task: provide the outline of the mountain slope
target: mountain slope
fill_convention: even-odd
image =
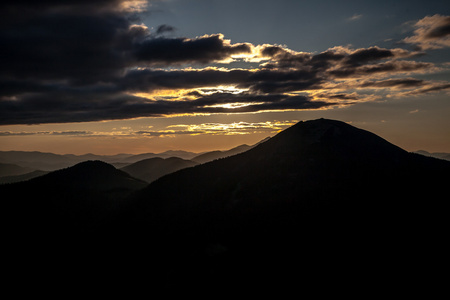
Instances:
[[[6,163],[0,163],[0,177],[9,176],[16,176],[21,175],[34,171],[33,169],[19,166],[14,164]]]
[[[28,181],[0,186],[0,192],[3,198],[4,219],[9,220],[14,224],[18,224],[23,234],[42,230],[50,235],[55,234],[60,231],[75,230],[81,232],[99,224],[115,211],[122,200],[131,193],[145,186],[145,182],[138,180],[106,163],[98,161],[87,161],[68,168],[52,172]]]
[[[48,173],[47,171],[43,171],[37,170],[32,172],[31,172],[20,175],[10,176],[6,176],[0,177],[0,184],[15,183],[25,181],[44,175]]]
[[[199,163],[175,157],[165,159],[161,158],[152,158],[143,160],[127,166],[120,169],[134,177],[150,183],[163,176],[185,168],[194,166]]]
[[[192,158],[193,161],[200,163],[204,163],[223,158],[231,156],[247,151],[252,148],[252,146],[246,145],[244,144],[231,149],[226,151],[220,151],[218,150],[205,153]]]
[[[219,151],[219,150],[207,152],[199,155],[192,158],[192,162],[193,161],[200,163],[204,163],[219,159],[224,158],[238,154],[242,153],[249,150],[270,139],[270,137],[268,137],[255,144],[250,146],[245,144],[241,145],[225,151]]]

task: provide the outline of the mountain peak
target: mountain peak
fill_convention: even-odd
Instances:
[[[100,169],[106,170],[110,170],[115,169],[114,166],[111,165],[105,162],[98,160],[89,160],[87,161],[86,161],[79,163],[72,167],[74,169],[91,169],[102,170]]]
[[[302,121],[283,131],[264,143],[255,148],[255,151],[285,155],[289,153],[303,156],[304,157],[314,157],[321,158],[326,157],[340,159],[354,157],[368,158],[372,157],[378,159],[385,158],[389,160],[396,159],[399,155],[403,155],[408,152],[390,143],[377,135],[365,130],[357,128],[344,122],[340,121],[325,119],[315,119],[317,120]]]
[[[51,183],[59,186],[72,187],[76,186],[82,188],[100,190],[110,190],[115,188],[126,187],[134,188],[143,187],[145,183],[132,177],[125,172],[118,170],[113,166],[102,161],[97,160],[93,160],[79,163],[71,167],[55,171],[41,177],[33,179],[32,182],[43,184]]]

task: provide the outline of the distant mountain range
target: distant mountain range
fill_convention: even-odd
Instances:
[[[215,292],[228,289],[295,286],[302,282],[315,279],[322,283],[325,275],[335,283],[359,286],[380,279],[396,282],[399,277],[410,280],[428,273],[427,265],[438,265],[445,240],[448,206],[446,197],[450,172],[450,162],[405,151],[374,134],[339,121],[320,119],[298,123],[254,147],[244,146],[229,152],[204,154],[204,163],[172,158],[146,159],[118,170],[105,162],[89,161],[24,182],[0,186],[0,193],[3,197],[2,219],[7,223],[6,244],[14,247],[11,255],[19,257],[18,261],[26,266],[37,264],[42,267],[65,262],[64,269],[88,268],[93,265],[104,271],[101,275],[122,276],[129,273],[128,266],[137,266],[151,275],[154,286],[183,290],[201,287]],[[27,257],[30,248],[38,260]]]
[[[32,152],[22,151],[0,151],[0,184],[19,182],[40,176],[49,172],[73,166],[78,163],[89,160],[97,160],[109,163],[120,169],[127,170],[139,178],[147,178],[142,180],[150,182],[164,175],[180,169],[184,166],[192,166],[199,163],[203,163],[241,153],[247,151],[258,144],[251,146],[241,145],[226,151],[213,151],[202,153],[196,153],[179,150],[177,151],[171,150],[156,154],[155,153],[131,154],[103,155],[88,154],[80,155],[67,154],[63,155],[33,151]],[[160,158],[152,161],[161,163],[165,159],[171,159],[166,162],[167,170],[161,165],[158,170],[154,169],[153,171],[145,170],[138,171],[139,166],[149,166],[149,162],[144,161],[154,158]],[[128,168],[124,168],[138,162],[144,162]],[[192,160],[192,163],[181,163],[184,160]],[[179,162],[181,167],[174,166]],[[170,158],[178,158],[182,160],[175,160]],[[154,172],[154,174],[149,173]]]
[[[428,152],[424,150],[417,150],[419,151],[415,151],[415,153],[420,154],[426,156],[442,159],[446,160],[450,160],[450,153],[437,152],[431,153]]]
[[[141,160],[151,158],[158,157],[162,158],[177,157],[185,159],[190,159],[200,154],[184,151],[176,151],[170,150],[159,154],[151,153],[147,153],[135,155],[131,154],[103,155],[88,154],[80,155],[67,154],[63,155],[33,151],[32,152],[24,151],[0,151],[0,163],[16,164],[16,165],[37,170],[52,171],[72,166],[80,162],[91,160],[98,160],[110,163],[118,163],[124,165],[134,163]]]
[[[33,169],[25,167],[22,167],[14,164],[6,163],[0,163],[0,177],[7,176],[13,176],[22,175],[33,171]]]

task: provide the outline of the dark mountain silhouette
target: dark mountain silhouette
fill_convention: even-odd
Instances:
[[[139,248],[157,251],[155,245],[161,245],[159,255],[170,257],[165,266],[170,272],[183,274],[171,279],[192,284],[198,277],[189,281],[191,271],[213,286],[215,279],[220,278],[221,285],[228,277],[247,284],[282,284],[293,280],[285,270],[293,268],[306,277],[319,276],[322,269],[339,281],[339,270],[346,270],[374,280],[379,272],[394,265],[410,277],[421,267],[422,261],[413,266],[409,263],[419,255],[433,255],[425,249],[438,247],[444,226],[446,203],[443,199],[450,172],[450,163],[407,152],[374,134],[338,121],[320,119],[299,123],[247,152],[176,172],[155,181],[135,196],[119,224],[132,226],[124,232],[144,233],[152,235],[152,242],[139,244]],[[359,283],[362,277],[355,276],[350,279]],[[392,275],[383,273],[388,279]]]
[[[38,170],[20,175],[10,176],[6,176],[0,177],[0,184],[15,183],[25,181],[44,175],[48,173],[47,171],[43,171]]]
[[[163,176],[174,172],[188,167],[193,167],[199,163],[175,157],[165,159],[161,158],[152,158],[143,160],[127,166],[120,169],[134,177],[150,183]]]
[[[98,225],[117,209],[123,199],[131,193],[145,186],[145,182],[138,180],[106,163],[99,161],[87,161],[68,168],[52,172],[25,182],[4,185],[0,186],[0,192],[4,201],[4,217],[13,220],[14,224],[19,224],[24,232],[31,233],[42,231],[50,235],[73,230],[81,232]]]
[[[9,176],[14,176],[21,175],[34,171],[33,169],[19,166],[14,164],[4,163],[0,163],[0,177]]]

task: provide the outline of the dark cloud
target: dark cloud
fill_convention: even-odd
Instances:
[[[426,82],[426,81],[418,79],[410,78],[406,78],[402,79],[392,79],[376,81],[366,81],[359,86],[363,87],[384,88],[413,88],[423,86]]]
[[[131,26],[128,13],[119,10],[120,1],[101,1],[92,3],[73,1],[61,1],[56,4],[52,1],[35,1],[42,4],[32,4],[28,5],[27,1],[6,5],[6,12],[2,11],[3,22],[0,31],[0,39],[2,43],[0,62],[2,66],[0,70],[0,78],[23,78],[55,80],[67,80],[71,82],[78,82],[89,83],[107,80],[120,74],[129,63],[125,54],[130,48],[137,36],[137,32]]]
[[[427,93],[438,92],[450,89],[450,84],[448,83],[431,83],[427,85],[420,89],[415,90],[405,93],[407,95],[419,95]]]
[[[304,96],[292,96],[281,94],[269,94],[261,95],[247,94],[217,93],[210,95],[202,95],[194,100],[168,100],[149,101],[148,99],[129,95],[122,95],[118,96],[114,93],[97,94],[82,98],[73,95],[61,94],[56,93],[52,98],[47,94],[41,94],[25,97],[21,100],[0,101],[0,124],[27,124],[50,123],[80,122],[106,120],[123,119],[138,117],[159,116],[189,113],[220,113],[253,112],[272,110],[299,109],[314,109],[336,105],[338,102],[328,102],[316,101]],[[227,106],[227,104],[239,104],[236,106]]]
[[[431,49],[438,49],[448,47],[450,47],[450,16],[444,16],[437,14],[432,16],[428,16],[416,22],[414,25],[415,28],[414,35],[403,39],[403,42],[414,44],[417,48],[422,50]]]
[[[251,45],[246,43],[236,44],[232,45],[225,41],[220,33],[215,35],[204,36],[193,39],[183,38],[154,38],[148,39],[136,45],[133,54],[135,58],[139,61],[152,64],[179,64],[200,63],[204,64],[228,59],[233,55],[251,53]]]
[[[411,72],[424,73],[433,70],[435,64],[422,62],[393,60],[391,61],[375,64],[352,67],[342,67],[334,69],[329,72],[330,75],[335,76],[339,78],[360,77],[368,76],[373,75],[385,73],[391,75],[398,73],[406,73]]]
[[[146,69],[142,70],[133,70],[128,73],[116,84],[125,90],[136,91],[150,91],[160,89],[188,89],[202,87],[210,87],[220,85],[236,84],[240,82],[248,81],[250,76],[252,75],[252,72],[248,70],[236,70],[226,71],[214,69],[192,70],[175,70],[171,71],[159,70]]]
[[[164,24],[159,26],[158,27],[156,31],[156,35],[157,33],[158,35],[170,32],[174,32],[176,29],[176,28],[170,25]]]
[[[388,79],[387,76],[429,72],[435,69],[434,64],[407,60],[418,53],[400,49],[386,49],[378,47],[355,49],[336,47],[320,53],[297,52],[280,45],[253,45],[249,43],[232,43],[221,34],[206,35],[194,38],[179,37],[169,38],[163,34],[174,32],[175,28],[165,23],[152,32],[138,19],[138,12],[143,9],[144,1],[110,0],[27,1],[17,0],[0,3],[0,124],[26,124],[93,121],[171,115],[175,114],[256,112],[272,110],[315,109],[354,103],[364,98],[357,94],[357,88],[383,88],[391,91],[416,87],[423,93],[448,89],[444,83],[438,85],[411,78]],[[416,35],[437,42],[448,36],[447,17],[433,16],[420,23]],[[256,61],[261,65],[252,69],[227,69],[203,65],[222,63],[236,59]],[[156,93],[160,90],[185,90],[174,96],[144,98],[139,93]],[[219,86],[231,86],[241,89],[230,92]],[[331,89],[338,81],[340,86],[339,92]],[[318,90],[328,90],[319,96]],[[184,67],[203,67],[198,69]],[[359,85],[350,82],[359,81]]]
[[[394,56],[393,50],[378,48],[380,47],[369,47],[371,48],[363,49],[359,49],[355,51],[346,57],[345,62],[346,64],[353,65],[359,65],[364,64],[368,62],[384,59],[390,58]]]

